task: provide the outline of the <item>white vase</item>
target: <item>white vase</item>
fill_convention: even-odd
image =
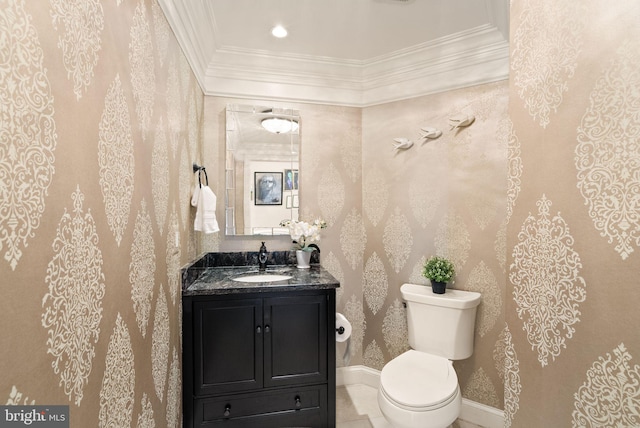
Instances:
[[[310,268],[310,261],[312,253],[311,251],[296,250],[297,266],[299,268],[303,269]]]

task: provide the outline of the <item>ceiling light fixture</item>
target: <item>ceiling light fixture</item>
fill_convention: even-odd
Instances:
[[[298,130],[298,122],[294,120],[280,118],[278,117],[272,117],[261,120],[261,124],[263,128],[272,133],[278,134],[285,133],[294,132]]]
[[[288,31],[282,26],[278,25],[273,28],[271,32],[274,37],[279,38],[283,38],[287,36],[288,35]]]

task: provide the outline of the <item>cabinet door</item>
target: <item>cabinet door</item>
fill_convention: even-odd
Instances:
[[[196,396],[261,388],[263,384],[263,352],[262,299],[226,299],[194,302],[194,389]]]
[[[308,383],[318,383],[327,382],[327,298],[325,294],[268,298],[264,300],[265,349],[264,380],[264,386],[278,386]]]

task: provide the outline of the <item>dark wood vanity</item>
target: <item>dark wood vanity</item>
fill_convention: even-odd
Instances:
[[[307,270],[284,266],[272,266],[268,271],[292,277],[283,281],[249,283],[232,280],[258,269],[250,266],[222,267],[197,267],[188,274],[183,269],[183,410],[185,427],[335,427],[335,290],[339,283],[318,264]]]

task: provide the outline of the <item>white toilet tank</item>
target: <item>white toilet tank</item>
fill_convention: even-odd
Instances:
[[[481,293],[459,290],[447,289],[445,294],[434,294],[430,286],[411,284],[406,283],[401,286],[401,294],[407,305],[407,316],[409,343],[412,349],[454,360],[465,359],[472,355],[473,351],[476,311],[481,299]]]

